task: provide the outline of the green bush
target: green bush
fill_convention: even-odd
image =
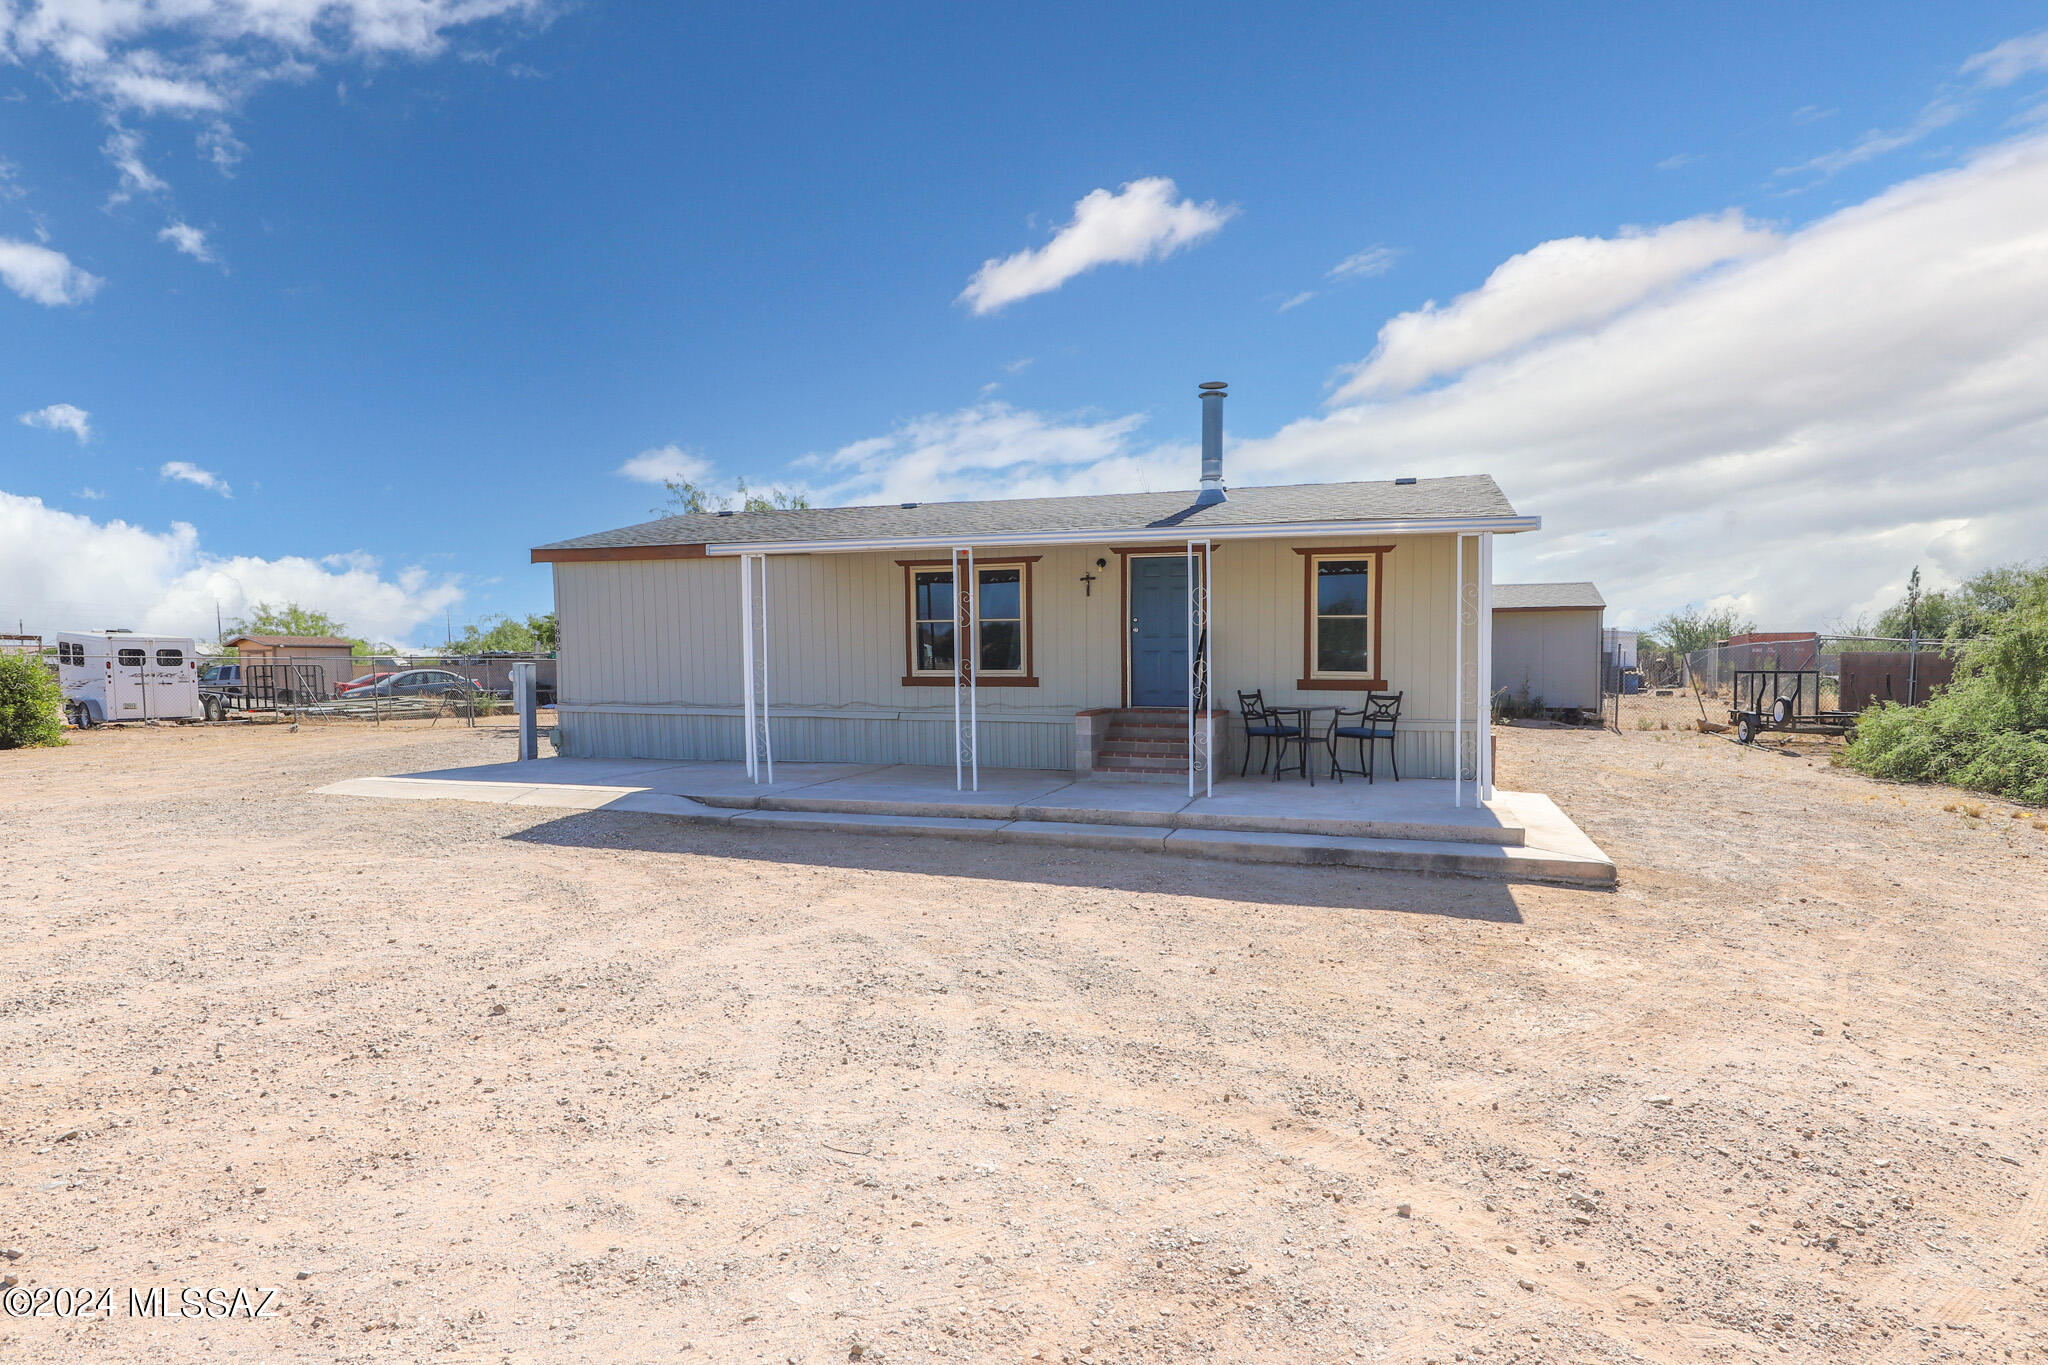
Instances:
[[[1997,618],[1990,634],[1967,651],[1955,681],[1919,707],[1884,704],[1865,710],[1842,759],[1847,765],[1870,775],[1898,780],[1938,782],[2036,804],[2048,804],[2048,593],[2018,604]]]
[[[64,744],[62,736],[62,695],[56,680],[38,656],[12,654],[0,656],[0,749]]]

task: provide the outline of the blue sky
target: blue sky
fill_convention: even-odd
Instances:
[[[735,8],[731,13],[545,0],[267,0],[114,20],[85,0],[14,1],[0,22],[0,616],[41,630],[114,624],[209,630],[214,607],[293,597],[383,638],[431,644],[443,621],[550,605],[529,546],[643,519],[661,491],[621,468],[803,486],[821,501],[1192,486],[1197,380],[1229,380],[1230,478],[1242,483],[1490,472],[1547,530],[1502,547],[1502,577],[1594,577],[1625,623],[1692,601],[1734,602],[1776,626],[1822,626],[1890,599],[1914,562],[1935,582],[2045,552],[2048,299],[2046,41],[2040,5],[1553,6],[1454,12],[1425,7]]]

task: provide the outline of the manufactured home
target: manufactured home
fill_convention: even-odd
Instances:
[[[1602,692],[1602,669],[1604,600],[1592,582],[1494,584],[1492,611],[1494,689],[1553,710],[1598,711]]]
[[[59,633],[57,637],[58,675],[66,718],[82,728],[119,721],[194,720],[204,718],[198,684],[199,660],[193,638],[146,635],[114,630]]]
[[[1539,528],[1484,474],[1226,489],[1223,473],[1221,385],[1204,387],[1201,481],[1188,491],[684,515],[561,541],[531,552],[552,568],[560,631],[558,717],[560,751],[569,756],[914,764],[1168,774],[1233,773],[1259,757],[1244,749],[1242,693],[1297,713],[1316,735],[1373,696],[1398,714],[1377,771],[1406,777],[1491,779],[1482,718],[1490,691],[1492,539]]]

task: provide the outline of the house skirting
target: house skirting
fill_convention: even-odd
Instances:
[[[643,705],[563,702],[557,709],[561,753],[567,757],[745,761],[744,723],[740,706]],[[955,759],[952,708],[843,711],[792,706],[771,708],[774,756],[778,762],[951,765]],[[992,715],[985,696],[978,732],[982,767],[1086,771],[1092,764],[1098,712],[998,712]],[[1453,776],[1453,727],[1450,721],[1402,720],[1395,752],[1402,777],[1447,779]],[[1244,757],[1241,720],[1233,713],[1215,724],[1218,771],[1236,773]],[[1341,746],[1347,766],[1355,759],[1349,742]],[[1388,751],[1382,746],[1377,757],[1383,771]]]

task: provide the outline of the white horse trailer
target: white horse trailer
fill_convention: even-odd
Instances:
[[[119,721],[198,720],[204,718],[198,684],[199,662],[194,639],[115,631],[63,632],[57,636],[59,681],[67,717],[75,725],[85,727]]]

